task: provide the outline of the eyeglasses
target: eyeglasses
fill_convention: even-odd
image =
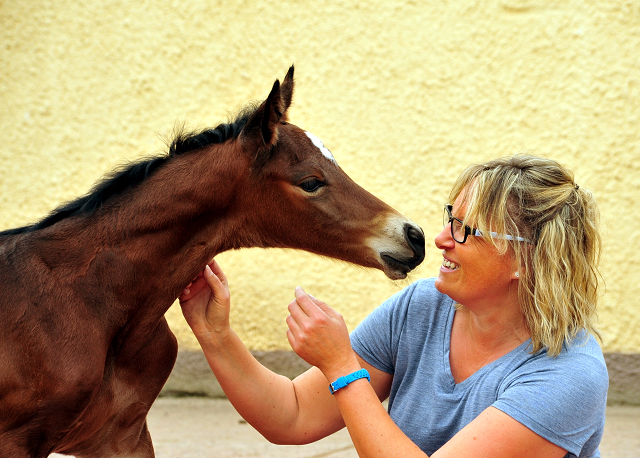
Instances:
[[[479,236],[484,236],[483,232],[477,229],[464,224],[460,219],[453,217],[452,212],[453,205],[446,205],[444,208],[444,228],[450,223],[452,239],[461,244],[466,243],[468,235]],[[488,237],[532,243],[530,240],[521,237],[504,234],[499,234],[495,232],[487,232]]]

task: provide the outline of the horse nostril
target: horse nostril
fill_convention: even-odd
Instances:
[[[423,259],[425,252],[425,238],[422,230],[418,227],[411,225],[407,224],[405,227],[405,237],[408,244],[413,249],[415,253],[418,258]]]

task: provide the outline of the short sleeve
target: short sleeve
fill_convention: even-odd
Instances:
[[[397,357],[398,345],[406,317],[407,311],[412,295],[417,283],[415,283],[393,295],[379,306],[359,324],[351,334],[352,347],[357,354],[374,367],[388,373],[393,374]]]
[[[505,384],[504,390],[493,405],[544,438],[568,451],[572,455],[583,457],[599,456],[597,448],[601,438],[604,424],[608,383],[608,374],[600,348],[594,338],[590,337],[589,342],[584,346],[576,347],[555,357],[550,357],[545,354],[538,356],[515,371]]]

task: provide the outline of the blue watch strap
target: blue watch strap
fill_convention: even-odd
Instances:
[[[356,380],[363,378],[367,378],[370,383],[370,375],[366,369],[361,369],[357,371],[345,376],[339,378],[328,386],[332,395],[333,394],[340,389],[345,387],[349,384]]]

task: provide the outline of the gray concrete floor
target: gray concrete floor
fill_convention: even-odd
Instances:
[[[346,429],[315,443],[302,446],[278,446],[269,443],[249,425],[244,422],[227,400],[223,399],[191,398],[159,398],[149,413],[148,420],[157,458],[242,458],[246,457],[279,458],[356,458],[357,456]],[[610,406],[607,411],[604,437],[600,447],[602,458],[640,458],[640,406]]]

